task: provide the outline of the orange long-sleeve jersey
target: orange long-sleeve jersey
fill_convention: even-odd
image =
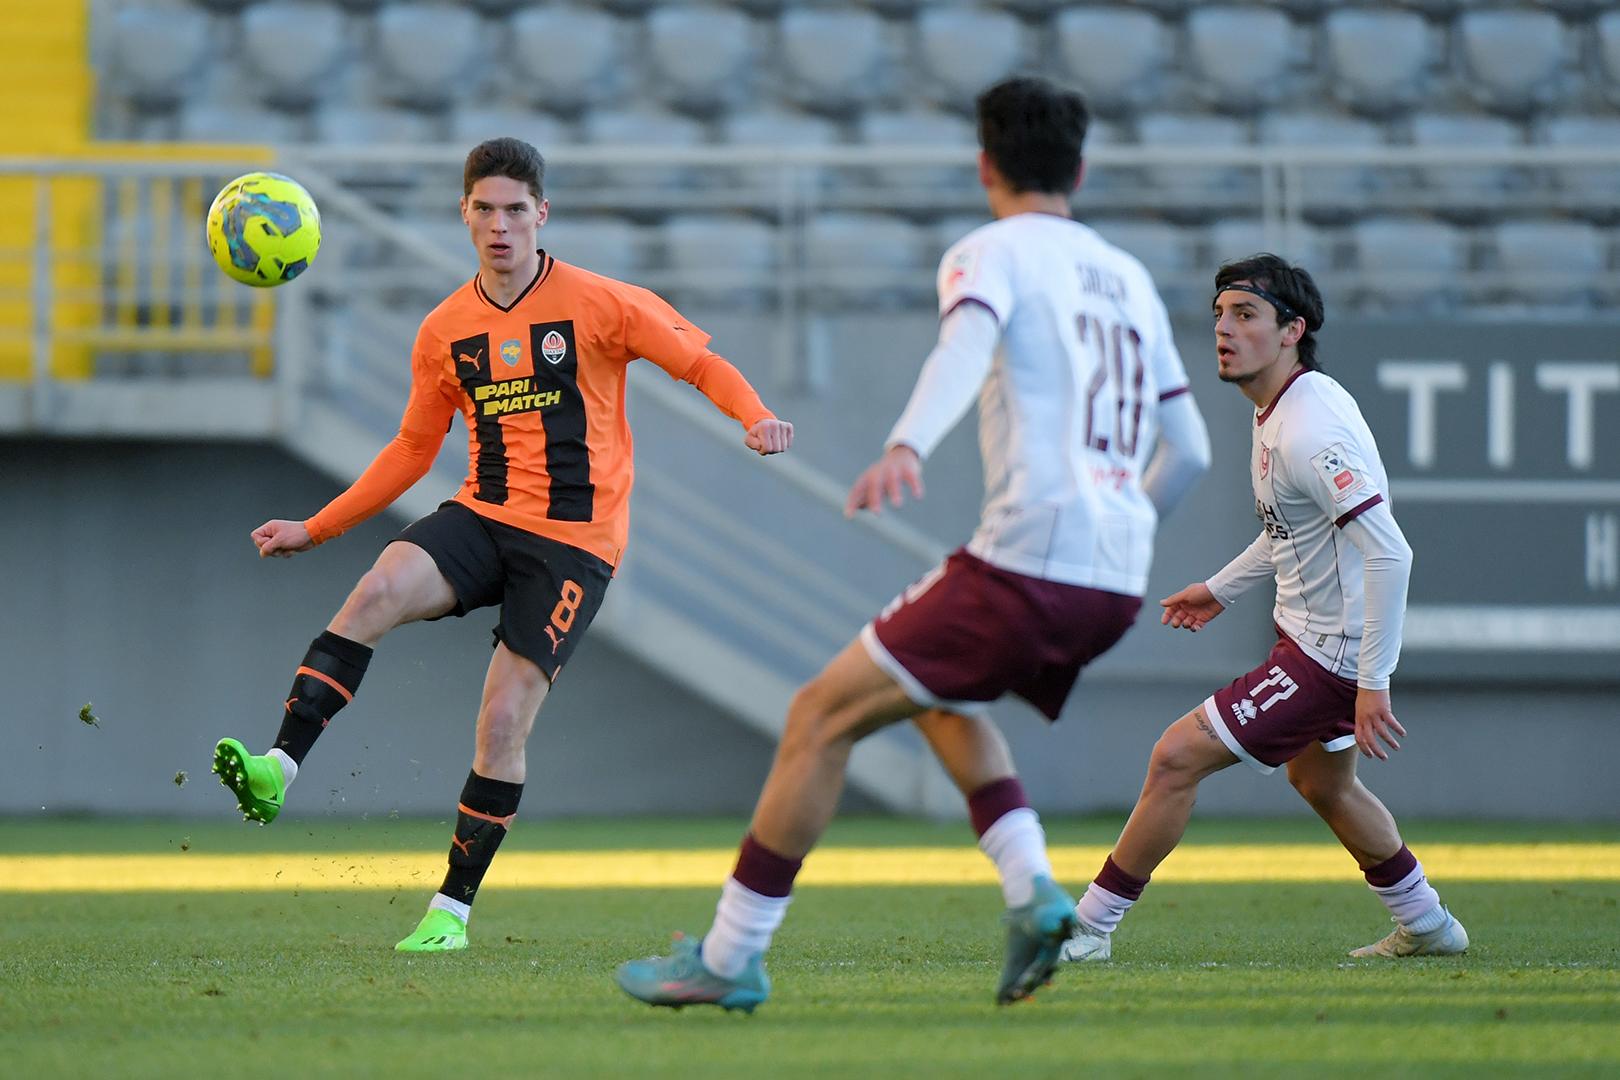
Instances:
[[[509,306],[503,308],[485,294],[476,276],[423,319],[412,355],[412,387],[398,433],[354,484],[305,523],[314,541],[325,542],[385,508],[428,472],[456,412],[464,416],[469,432],[469,471],[454,499],[479,515],[586,550],[616,566],[626,545],[634,470],[632,438],[624,407],[627,365],[639,356],[651,360],[675,378],[691,383],[746,428],[773,416],[740,372],[707,348],[710,338],[652,292],[557,261],[543,252],[535,281]]]

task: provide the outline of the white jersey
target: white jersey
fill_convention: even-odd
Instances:
[[[993,315],[1001,332],[988,375],[979,391],[979,426],[986,495],[980,524],[967,549],[992,565],[1028,576],[1138,596],[1145,592],[1158,513],[1142,489],[1142,474],[1157,440],[1159,402],[1187,391],[1186,371],[1174,344],[1165,307],[1141,261],[1106,241],[1087,225],[1049,214],[1027,213],[998,220],[973,231],[946,252],[937,275],[941,317],[966,304],[979,304]],[[888,443],[909,443],[925,454],[935,436],[914,406],[898,421]]]
[[[1387,476],[1371,432],[1352,396],[1335,380],[1319,371],[1296,371],[1267,408],[1256,412],[1251,458],[1251,480],[1263,532],[1255,544],[1276,584],[1274,617],[1278,627],[1330,671],[1350,680],[1358,677],[1366,598],[1364,556],[1341,533],[1345,525],[1390,499]],[[1219,599],[1241,592],[1245,575],[1242,556],[1208,583]],[[1392,669],[1399,638],[1399,613],[1391,613],[1396,637],[1387,667]],[[1375,674],[1387,686],[1388,671]],[[1359,673],[1373,682],[1374,673]]]

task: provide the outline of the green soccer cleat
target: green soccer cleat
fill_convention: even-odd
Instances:
[[[1029,903],[1007,911],[1003,917],[1008,929],[1006,958],[996,993],[997,1004],[1009,1004],[1032,996],[1036,990],[1050,982],[1065,943],[1073,934],[1076,926],[1075,901],[1049,877],[1037,876],[1034,881],[1034,895]]]
[[[717,1005],[728,1011],[738,1009],[750,1013],[769,996],[770,984],[759,955],[752,957],[743,972],[733,980],[712,973],[701,959],[701,942],[676,933],[669,957],[651,957],[622,964],[616,972],[616,983],[628,994],[650,1005],[677,1008],[694,1004]]]
[[[468,945],[466,922],[451,912],[435,908],[428,911],[414,932],[396,944],[395,951],[416,953],[429,952],[442,952],[466,949]]]
[[[280,762],[266,756],[250,755],[239,740],[228,738],[218,741],[211,770],[219,776],[221,783],[234,793],[245,820],[268,824],[276,818],[283,807],[287,784]]]

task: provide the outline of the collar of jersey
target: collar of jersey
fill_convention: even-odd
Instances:
[[[1258,411],[1256,415],[1256,426],[1262,426],[1269,418],[1275,409],[1278,403],[1291,385],[1310,370],[1303,367],[1291,374],[1268,405],[1263,409]]]
[[[540,260],[535,276],[510,304],[504,306],[494,301],[482,288],[480,276],[475,274],[474,285],[476,293],[483,302],[505,313],[509,313],[545,280],[556,261],[542,249],[538,249]]]

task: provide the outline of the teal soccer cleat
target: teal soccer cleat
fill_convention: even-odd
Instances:
[[[1064,944],[1072,935],[1076,926],[1075,901],[1049,877],[1037,876],[1034,882],[1034,895],[1029,903],[1007,911],[1003,917],[1008,929],[1006,959],[996,993],[997,1004],[1008,1004],[1030,997],[1035,991],[1049,982],[1059,961]]]
[[[768,997],[770,986],[759,955],[752,957],[743,972],[733,980],[713,973],[704,965],[701,955],[701,942],[677,933],[668,957],[651,957],[622,964],[616,972],[616,983],[629,995],[651,1005],[678,1008],[686,1005],[703,1004],[717,1005],[729,1011],[735,1009],[750,1013]]]

